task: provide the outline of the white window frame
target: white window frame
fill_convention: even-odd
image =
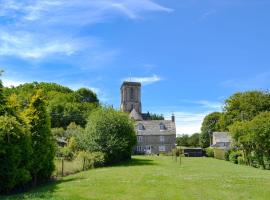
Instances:
[[[161,135],[163,136],[160,136],[160,142],[165,142],[165,136]]]
[[[159,146],[159,152],[165,152],[166,151],[166,147],[164,145],[160,145],[162,146]]]
[[[137,148],[137,152],[143,152],[143,150],[142,146],[137,146],[136,150]]]
[[[137,141],[139,142],[143,142],[143,136],[137,136]]]

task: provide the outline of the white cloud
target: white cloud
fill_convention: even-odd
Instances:
[[[145,85],[150,84],[161,81],[162,79],[162,78],[154,74],[154,75],[147,77],[128,77],[123,79],[122,81],[126,81],[139,82]]]
[[[221,110],[223,105],[223,103],[221,102],[217,102],[204,100],[200,100],[198,101],[194,101],[194,103],[202,106],[206,108],[213,109]]]
[[[59,55],[68,57],[79,52],[84,55],[93,56],[89,59],[94,61],[89,64],[101,61],[100,57],[104,58],[103,55],[110,56],[115,56],[115,50],[100,50],[105,48],[98,46],[92,45],[92,40],[87,40],[78,34],[79,30],[87,25],[94,24],[116,17],[125,17],[133,20],[141,18],[144,13],[156,11],[165,12],[171,12],[172,10],[158,4],[151,0],[75,0],[26,0],[22,1],[16,0],[0,0],[0,16],[4,21],[8,21],[8,25],[0,25],[0,56],[16,56],[28,60],[45,58],[49,56],[59,57]]]
[[[2,80],[4,87],[13,87],[14,86],[15,87],[25,83],[26,82],[20,81],[5,79],[4,79]]]
[[[194,133],[198,133],[201,132],[201,127],[204,117],[208,114],[212,112],[208,111],[210,112],[201,112],[203,113],[195,112],[183,112],[177,111],[179,112],[174,112],[176,123],[176,128],[177,134],[188,134],[190,135]],[[171,116],[172,115],[167,113],[165,116],[166,119],[170,119]]]
[[[69,56],[79,50],[79,45],[71,41],[61,39],[51,39],[49,40],[39,35],[31,34],[27,32],[14,32],[12,33],[0,32],[0,56],[15,56],[28,59],[38,59],[46,57],[52,55],[60,54],[64,55]]]

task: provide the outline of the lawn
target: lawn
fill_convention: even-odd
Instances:
[[[75,199],[120,200],[140,200],[144,199],[149,200],[165,200],[169,199],[176,200],[214,200],[257,199],[265,200],[270,199],[270,171],[265,171],[245,166],[234,165],[228,162],[209,158],[183,158],[181,166],[169,157],[161,157],[134,156],[131,162],[117,166],[91,170],[66,177],[57,182],[45,185],[35,189],[27,193],[7,198],[5,199]]]

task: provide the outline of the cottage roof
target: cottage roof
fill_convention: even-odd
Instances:
[[[137,135],[174,135],[176,134],[176,130],[175,123],[170,120],[149,120],[145,121],[138,121],[136,124],[136,129]],[[142,124],[144,128],[143,130],[138,130],[138,125],[141,124]],[[161,125],[164,125],[165,127],[165,129],[161,128]]]
[[[130,118],[136,120],[134,121],[139,121],[143,120],[142,116],[133,108],[133,109],[129,115]]]

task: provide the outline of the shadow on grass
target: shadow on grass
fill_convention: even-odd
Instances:
[[[42,184],[34,188],[27,192],[10,195],[2,196],[0,194],[0,199],[11,200],[31,199],[49,199],[53,197],[53,193],[58,189],[58,185],[62,183],[70,182],[80,180],[84,178],[80,177],[69,177],[71,178],[66,177],[68,178],[57,180],[53,180],[48,182],[44,184]]]
[[[58,185],[62,183],[71,182],[80,180],[85,178],[81,177],[68,177],[68,176],[63,179],[57,180],[53,180],[44,184],[40,184],[40,185],[34,188],[33,188],[27,192],[20,193],[6,196],[1,196],[0,194],[0,199],[10,200],[33,199],[49,199],[53,198],[53,193],[56,192],[59,187]],[[150,159],[140,158],[132,158],[131,160],[110,166],[113,167],[122,167],[141,166],[150,166],[157,165],[157,163]]]
[[[154,160],[142,158],[132,158],[131,160],[124,162],[123,162],[119,164],[113,166],[121,166],[125,167],[134,166],[145,166],[149,165],[150,166],[156,165],[158,164],[154,162]]]

